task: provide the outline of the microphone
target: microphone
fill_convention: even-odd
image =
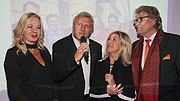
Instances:
[[[109,73],[112,74],[113,64],[110,64],[110,69]]]
[[[89,54],[87,51],[83,53],[85,54],[83,55],[86,62],[88,65],[89,58],[88,60],[89,56],[88,54]],[[84,36],[81,36],[80,41],[80,43],[86,43],[87,40],[86,39]]]

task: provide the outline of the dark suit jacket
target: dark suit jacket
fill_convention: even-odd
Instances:
[[[57,90],[58,88],[58,96],[61,101],[83,101],[84,91],[85,84],[83,72],[81,64],[79,65],[75,62],[74,55],[77,49],[73,41],[72,34],[70,34],[70,35],[54,43],[53,48],[53,62],[55,69],[56,73],[55,74],[56,83],[57,81],[59,84]],[[92,76],[94,71],[95,63],[97,60],[101,59],[102,53],[102,46],[96,42],[90,39],[90,45],[89,43],[91,60],[90,63],[90,84],[91,82]]]
[[[180,101],[180,67],[180,36],[168,33],[164,33],[163,37],[160,44],[160,67],[159,84],[159,99],[162,100],[170,100],[175,99]],[[168,54],[170,55],[170,59],[163,59],[164,57],[168,55]],[[133,50],[135,46],[137,42],[137,41],[133,43]]]

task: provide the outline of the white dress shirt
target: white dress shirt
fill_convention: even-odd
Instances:
[[[149,43],[150,47],[151,46],[154,39],[156,35],[156,33],[155,33],[150,37],[148,38],[144,37],[143,48],[142,57],[141,66],[143,71],[144,65],[144,57],[145,53],[146,41],[144,40],[150,39],[151,41]]]
[[[91,58],[90,53],[90,47],[89,49],[89,53],[88,51],[89,55],[89,58],[88,65],[85,61],[83,57],[81,61],[84,77],[85,81],[85,84],[84,95],[89,94],[90,86],[90,60],[91,60],[90,56]],[[75,38],[72,33],[72,37],[76,47],[78,50],[78,48],[80,45],[80,44],[77,40],[76,38],[75,40]],[[88,38],[86,43],[89,45],[90,41],[89,43],[89,39]]]

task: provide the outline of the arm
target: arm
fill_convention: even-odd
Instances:
[[[16,52],[10,51],[8,49],[6,56],[4,64],[5,74],[6,74],[7,86],[9,99],[15,101],[30,101],[28,97],[23,91],[20,79],[20,72],[21,74],[19,67],[20,69],[20,64],[18,60],[19,60],[18,55],[17,57]]]
[[[121,87],[120,83],[117,87],[116,85],[112,74],[106,74],[105,76],[105,80],[108,84],[107,87],[105,83],[103,87],[101,83],[101,86],[97,87],[96,89],[98,90],[99,88],[99,91],[95,91],[99,93],[100,91],[104,91],[104,93],[100,94],[96,95],[98,94],[91,94],[90,96],[94,98],[104,98],[111,97],[111,95],[121,94],[123,89],[123,87]],[[98,80],[97,82],[99,82]]]
[[[119,96],[118,97],[122,99],[130,101],[129,100],[131,101],[136,99],[136,94],[133,81],[132,72],[132,67],[131,66],[133,65],[128,65],[130,66],[124,67],[124,68],[122,72],[121,71],[123,78],[122,83],[121,83],[123,88],[124,88],[122,93],[117,95]]]
[[[112,74],[106,74],[105,77],[105,81],[108,83],[107,88],[107,93],[110,95],[117,94],[121,94],[123,89],[123,87],[121,88],[120,89],[121,85],[120,83],[118,86],[116,86],[114,78]]]
[[[68,77],[76,70],[80,67],[76,62],[73,55],[70,55],[73,53],[68,53],[68,51],[66,51],[62,45],[60,46],[58,46],[59,44],[55,45],[53,45],[53,64],[55,72],[54,71],[55,75],[55,82],[60,82],[67,78]]]
[[[102,65],[101,61],[98,61],[98,63],[97,61],[95,65],[94,76],[92,80],[91,88],[91,92],[90,96],[94,98],[101,98],[112,97],[108,95],[107,92],[107,88],[106,90],[107,82],[106,84],[104,76],[105,74],[105,69],[104,68],[106,67],[102,66]]]
[[[66,44],[66,42],[62,42],[62,41],[58,43],[57,42],[54,46],[53,44],[53,63],[55,70],[55,81],[58,82],[65,80],[67,78],[74,72],[79,68],[82,66],[79,63],[85,51],[89,51],[89,48],[87,44],[85,43],[81,43],[80,47],[77,50],[74,46],[70,46],[70,44]]]
[[[116,94],[118,93],[122,93],[122,89],[124,88],[120,88],[120,85],[116,86],[115,83],[114,79],[112,74],[106,74],[106,66],[109,64],[105,64],[100,62],[101,63],[97,63],[95,72],[92,84],[91,94],[90,96],[94,98],[104,98],[111,97],[110,95]]]
[[[115,76],[114,78],[112,74],[106,74],[105,79],[106,77],[106,83],[107,81],[109,85],[107,87],[107,92],[110,96],[111,95],[117,94],[118,97],[125,100],[135,100],[135,92],[133,84],[132,74],[131,65],[127,66],[129,67],[121,67],[124,69],[119,69],[121,72],[117,72],[114,74]],[[118,71],[118,69],[116,70]],[[119,79],[120,78],[122,79]],[[117,85],[119,86],[116,86]]]

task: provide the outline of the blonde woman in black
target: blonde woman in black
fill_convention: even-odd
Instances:
[[[52,64],[50,55],[48,51],[43,45],[44,31],[40,16],[34,13],[26,13],[20,18],[19,22],[14,31],[14,38],[13,47],[7,50],[4,66],[6,75],[7,82],[8,96],[10,101],[51,101],[52,99],[52,83],[51,68]]]
[[[133,82],[131,64],[131,41],[129,37],[126,33],[119,31],[115,31],[110,34],[106,42],[106,51],[107,53],[102,60],[98,61],[93,79],[93,84],[92,82],[93,87],[91,90],[91,97],[98,99],[98,101],[112,101],[135,100],[135,92]]]

